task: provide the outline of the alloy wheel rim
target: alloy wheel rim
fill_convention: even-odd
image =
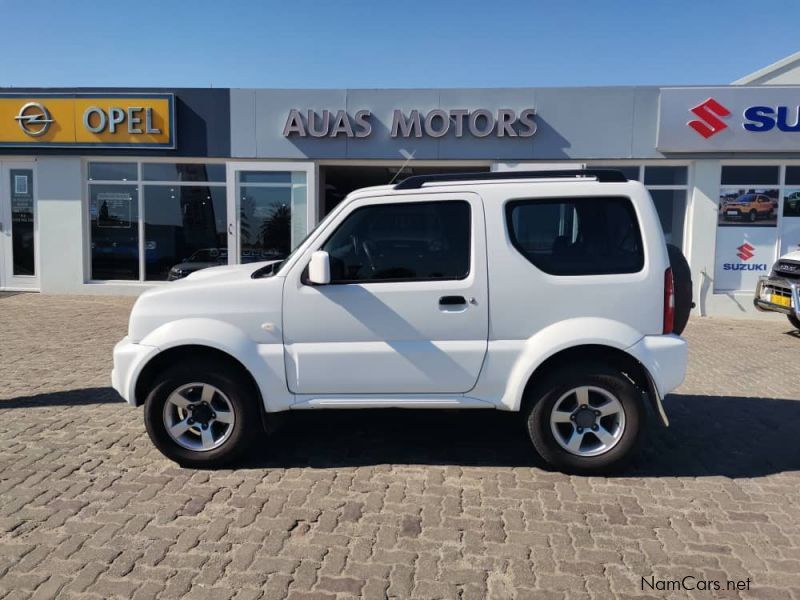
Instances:
[[[562,395],[554,404],[550,414],[550,427],[555,440],[561,448],[576,456],[583,457],[593,457],[607,453],[619,443],[625,430],[625,411],[619,399],[606,389],[594,386],[581,386],[572,389]]]
[[[231,435],[235,424],[235,414],[233,405],[227,396],[216,387],[207,383],[197,382],[180,386],[169,395],[164,405],[163,422],[167,433],[173,441],[183,448],[198,452],[206,452],[218,448],[226,442]]]

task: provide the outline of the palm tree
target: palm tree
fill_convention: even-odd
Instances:
[[[273,250],[282,255],[286,255],[289,253],[291,244],[291,212],[290,207],[284,204],[275,208],[271,215],[263,220],[260,230],[262,241],[262,248],[266,250]]]

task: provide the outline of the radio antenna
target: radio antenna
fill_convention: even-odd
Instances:
[[[406,155],[406,159],[404,163],[400,167],[392,178],[388,185],[392,185],[397,177],[399,176],[402,171],[409,163],[414,157],[414,154],[416,151],[409,153],[407,151],[401,150],[400,153]]]

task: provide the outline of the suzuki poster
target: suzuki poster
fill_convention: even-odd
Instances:
[[[779,255],[783,255],[790,252],[800,251],[800,188],[790,188],[785,190],[782,220],[781,224],[780,245]]]
[[[776,245],[777,231],[775,227],[724,227],[720,226],[717,231],[716,250],[716,263],[714,281],[714,292],[739,291],[754,291],[758,278],[769,273],[776,258]]]
[[[752,189],[740,188],[738,189],[723,189],[720,195],[718,223],[720,227],[739,226],[751,226],[776,227],[777,219],[779,200],[779,190],[774,188],[766,189]]]
[[[715,292],[738,291],[753,291],[760,276],[768,274],[776,257],[777,224],[779,201],[779,190],[775,188],[733,188],[724,188],[720,191],[716,252],[714,286]]]

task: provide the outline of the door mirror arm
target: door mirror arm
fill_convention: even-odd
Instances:
[[[316,251],[312,253],[310,262],[308,268],[308,281],[314,285],[325,285],[330,284],[331,279],[329,254],[324,251]]]

